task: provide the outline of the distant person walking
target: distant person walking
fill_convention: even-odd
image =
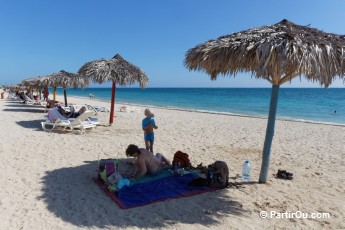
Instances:
[[[152,113],[150,109],[145,109],[145,111],[144,113],[146,117],[142,120],[142,128],[144,132],[144,137],[146,149],[152,152],[153,153],[154,135],[153,129],[157,129],[158,127],[155,122],[154,118],[154,114]]]

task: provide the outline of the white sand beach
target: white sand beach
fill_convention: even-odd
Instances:
[[[271,154],[269,180],[268,184],[258,184],[266,125],[266,119],[173,110],[160,108],[152,108],[158,128],[155,132],[154,152],[161,152],[171,159],[177,150],[188,153],[193,166],[202,163],[206,165],[220,159],[228,163],[231,178],[240,173],[245,159],[249,159],[253,170],[252,182],[244,184],[243,188],[230,188],[189,197],[164,201],[141,207],[122,210],[102,191],[92,179],[97,174],[97,160],[103,158],[126,158],[125,149],[130,144],[144,146],[141,124],[145,107],[135,106],[141,112],[115,112],[114,125],[108,127],[109,113],[99,111],[98,116],[101,123],[95,130],[82,135],[58,132],[44,132],[39,122],[44,121],[44,108],[26,105],[10,99],[2,99],[0,103],[1,128],[0,133],[0,217],[0,229],[8,230],[19,229],[193,229],[345,229],[345,127],[277,120]],[[73,97],[68,97],[69,102],[77,104],[85,103],[96,106],[110,107],[110,103]],[[276,179],[273,175],[281,168],[294,173],[294,180]],[[302,213],[314,214],[329,213],[329,218],[287,218],[296,213],[298,216]],[[283,216],[269,216],[273,212],[288,213]],[[260,218],[260,211],[267,211],[268,218]],[[63,97],[58,95],[58,100],[63,101]],[[116,110],[122,105],[116,104]]]

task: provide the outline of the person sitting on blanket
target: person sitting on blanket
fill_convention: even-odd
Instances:
[[[135,157],[136,159],[134,163],[134,168],[133,173],[130,178],[131,179],[137,179],[135,180],[142,178],[144,175],[149,174],[156,174],[162,169],[168,167],[170,167],[170,162],[166,157],[159,153],[155,155],[151,152],[150,151],[143,148],[138,148],[138,146],[131,144],[127,147],[126,153],[126,157]]]

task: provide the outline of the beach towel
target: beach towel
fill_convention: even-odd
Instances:
[[[165,171],[163,177],[155,175],[156,179],[149,178],[152,176],[145,176],[146,178],[139,183],[133,183],[129,186],[125,186],[115,192],[111,192],[105,188],[102,182],[98,180],[98,183],[109,196],[118,204],[120,208],[125,209],[141,206],[147,205],[156,202],[160,202],[169,199],[174,199],[191,196],[199,194],[216,190],[215,188],[190,186],[189,183],[195,179],[195,175],[189,174],[182,176],[167,175]]]
[[[57,109],[51,109],[53,110],[49,110],[48,113],[48,119],[53,122],[54,122],[58,119],[62,120],[66,120],[68,119],[61,114],[59,112]]]

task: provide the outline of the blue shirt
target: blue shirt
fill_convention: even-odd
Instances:
[[[144,118],[142,121],[142,127],[143,129],[147,127],[151,121],[152,123],[152,127],[156,126],[154,118]]]

